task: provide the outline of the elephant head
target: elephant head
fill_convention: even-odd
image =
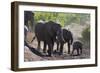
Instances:
[[[64,42],[63,34],[63,30],[61,29],[61,25],[57,23],[55,23],[55,25],[53,27],[53,31],[55,31],[56,35],[56,40],[60,42]]]
[[[65,42],[63,35],[63,30],[61,29],[60,28],[57,32],[56,40],[59,42]]]

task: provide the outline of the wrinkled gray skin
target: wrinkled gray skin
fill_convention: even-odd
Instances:
[[[63,53],[63,47],[66,42],[68,45],[68,54],[70,54],[70,46],[73,42],[73,36],[71,32],[72,31],[66,30],[68,29],[64,29],[62,30],[63,36],[63,41],[61,42],[57,41],[57,51],[55,52],[58,52],[61,56]],[[59,46],[60,46],[60,47],[59,48]]]
[[[46,51],[46,47],[48,44],[48,52],[47,50],[48,56],[51,56],[53,52],[54,41],[55,42],[56,41],[56,37],[60,40],[58,41],[62,41],[62,35],[61,28],[60,24],[58,24],[52,21],[48,21],[50,22],[42,23],[37,23],[35,27],[35,36],[37,37],[38,43],[38,49],[40,49],[40,42],[43,41],[44,43],[43,51],[45,52]]]
[[[80,41],[76,41],[73,43],[73,47],[72,54],[73,55],[75,50],[77,50],[77,54],[75,55],[79,55],[82,54],[82,43]]]

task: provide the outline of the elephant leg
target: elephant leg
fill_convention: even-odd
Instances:
[[[63,53],[63,49],[64,43],[61,43],[60,48],[60,55],[64,54]]]
[[[53,39],[52,41],[51,48],[51,53],[53,53],[54,43]]]
[[[45,41],[44,44],[43,53],[46,53],[46,45],[47,45]]]
[[[77,55],[81,55],[80,54],[79,52],[80,52],[78,48],[77,51]]]
[[[82,48],[80,48],[80,52],[82,55]]]
[[[73,55],[75,50],[73,47],[72,54],[70,55]]]
[[[52,51],[54,46],[54,41],[52,41]]]
[[[39,52],[40,50],[40,41],[38,41],[38,48],[37,46]]]
[[[70,43],[68,41],[68,54],[70,54]]]
[[[53,52],[53,45],[52,44],[48,44],[48,56],[51,56]]]
[[[59,42],[57,42],[57,52],[59,52]]]

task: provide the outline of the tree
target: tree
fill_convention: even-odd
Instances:
[[[70,13],[56,12],[44,12],[40,11],[42,12],[36,11],[34,13],[34,17],[35,23],[39,21],[39,20],[43,20],[50,21],[50,20],[55,22],[59,22],[62,27],[67,26],[65,25],[70,25],[72,23],[81,24],[85,24],[87,20],[88,22],[90,19],[90,15],[89,14],[77,13]]]

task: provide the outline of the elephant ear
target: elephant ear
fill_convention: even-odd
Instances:
[[[61,27],[60,24],[56,23],[53,23],[54,27],[53,25],[53,30],[56,34],[60,32],[58,31],[61,31]]]
[[[54,24],[53,26],[54,22],[50,21],[45,23],[46,25],[45,26],[45,30],[50,37],[53,37],[55,31],[54,30],[55,26]]]

